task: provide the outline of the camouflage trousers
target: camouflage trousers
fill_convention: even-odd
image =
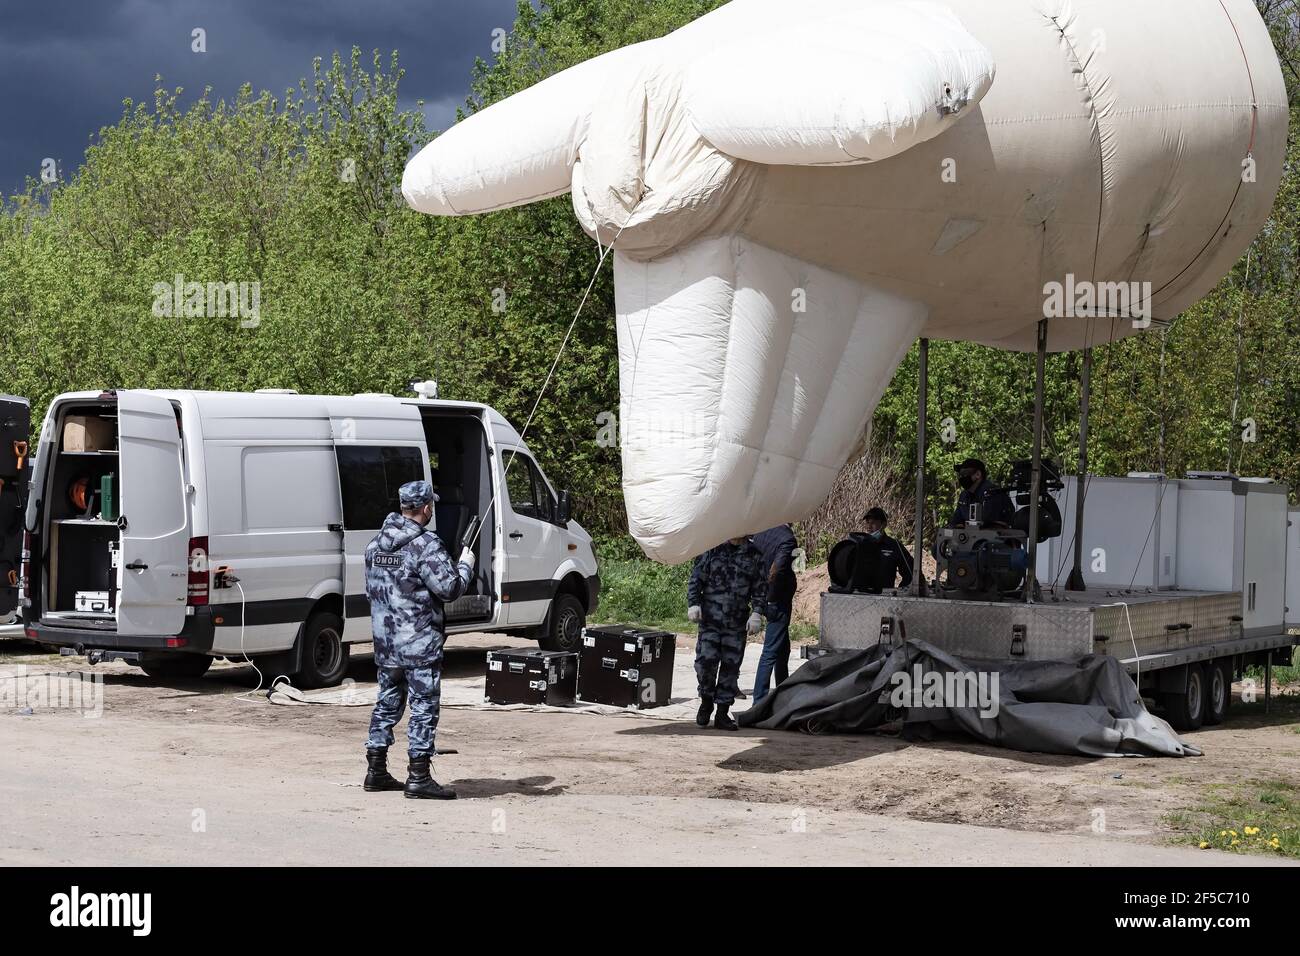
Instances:
[[[378,667],[378,695],[370,723],[367,749],[389,748],[394,740],[393,727],[400,721],[409,698],[410,714],[407,730],[408,751],[411,756],[433,756],[435,751],[434,740],[440,711],[441,667]]]
[[[740,668],[745,649],[746,639],[744,630],[729,632],[701,629],[697,639],[695,665],[699,696],[711,696],[717,705],[729,707],[735,700],[739,689],[738,682]]]

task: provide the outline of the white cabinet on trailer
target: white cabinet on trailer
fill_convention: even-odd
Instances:
[[[1210,478],[1193,477],[1179,480],[1177,584],[1180,589],[1208,591],[1239,591],[1242,595],[1243,636],[1280,631],[1285,615],[1288,498],[1286,485],[1260,479]]]
[[[1133,474],[1126,477],[1087,476],[1084,486],[1083,576],[1089,587],[1109,589],[1165,590],[1175,587],[1177,556],[1179,483],[1158,475]],[[1040,583],[1064,585],[1073,567],[1074,533],[1079,495],[1075,475],[1063,478],[1064,489],[1055,495],[1062,517],[1062,534],[1039,546],[1036,569]]]

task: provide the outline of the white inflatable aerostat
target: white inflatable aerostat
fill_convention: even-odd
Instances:
[[[412,208],[439,216],[483,213],[569,192],[583,229],[614,250],[624,486],[630,529],[650,557],[677,563],[733,536],[801,518],[823,501],[901,359],[919,336],[965,340],[1018,350],[1034,349],[1036,324],[1051,310],[1047,348],[1056,351],[1109,340],[1170,319],[1209,291],[1241,255],[1269,215],[1280,179],[1289,117],[1285,87],[1268,32],[1251,0],[735,0],[679,30],[584,62],[465,119],[418,152],[405,171],[402,190]]]

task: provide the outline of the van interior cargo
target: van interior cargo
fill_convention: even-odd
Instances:
[[[69,407],[57,424],[58,445],[47,485],[42,491],[50,544],[44,566],[45,587],[44,620],[68,619],[82,625],[99,622],[111,624],[116,606],[116,571],[120,534],[116,521],[118,514],[119,473],[116,409],[111,403]]]
[[[18,585],[24,536],[23,517],[26,495],[26,486],[30,476],[30,458],[28,454],[30,423],[30,401],[20,396],[0,395],[0,622],[8,620],[19,608],[19,590]]]

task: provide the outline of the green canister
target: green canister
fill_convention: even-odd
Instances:
[[[117,504],[115,496],[115,474],[109,473],[101,476],[100,485],[101,519],[108,521],[117,521]]]

